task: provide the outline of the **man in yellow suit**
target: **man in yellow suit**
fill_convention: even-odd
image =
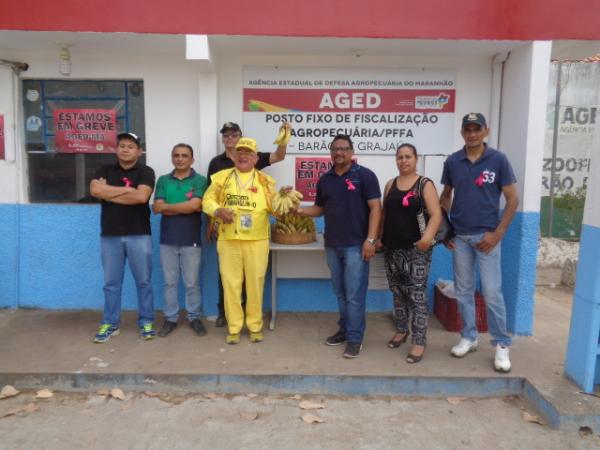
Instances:
[[[225,310],[229,333],[226,340],[227,344],[239,344],[245,317],[251,343],[263,341],[263,329],[262,306],[264,281],[268,263],[270,228],[271,200],[275,191],[275,179],[254,168],[258,159],[256,140],[249,138],[241,138],[235,147],[234,168],[221,170],[211,176],[211,184],[204,196],[203,211],[210,216],[215,218],[219,228],[217,247],[219,258],[219,267],[224,290]],[[245,276],[247,299],[245,315],[241,303],[241,294]]]

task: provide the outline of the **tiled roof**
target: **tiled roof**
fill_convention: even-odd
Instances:
[[[600,61],[600,53],[594,54],[596,55],[586,57],[582,59],[568,59],[570,58],[562,59],[553,59],[552,62],[574,63],[599,63]]]

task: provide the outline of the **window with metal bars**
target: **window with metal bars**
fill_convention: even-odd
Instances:
[[[98,167],[116,161],[114,150],[117,134],[121,132],[132,132],[139,136],[143,147],[145,142],[144,93],[143,80],[35,80],[29,79],[22,82],[24,136],[29,178],[29,200],[34,203],[96,202],[89,194],[89,183]],[[94,117],[110,117],[110,123],[104,123]],[[58,117],[67,118],[64,122],[57,124]],[[102,134],[105,127],[113,131]],[[143,155],[140,162],[146,162]]]

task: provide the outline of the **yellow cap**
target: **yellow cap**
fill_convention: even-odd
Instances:
[[[241,149],[245,149],[249,150],[253,152],[257,152],[257,144],[255,140],[251,138],[241,138],[236,145],[235,149],[237,150]]]

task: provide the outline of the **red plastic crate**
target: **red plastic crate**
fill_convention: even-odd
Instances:
[[[434,313],[435,315],[447,331],[457,332],[461,331],[463,326],[462,319],[458,310],[457,300],[446,296],[435,285],[434,294]],[[479,332],[487,332],[488,330],[485,300],[480,292],[475,292],[476,316],[476,324]]]

